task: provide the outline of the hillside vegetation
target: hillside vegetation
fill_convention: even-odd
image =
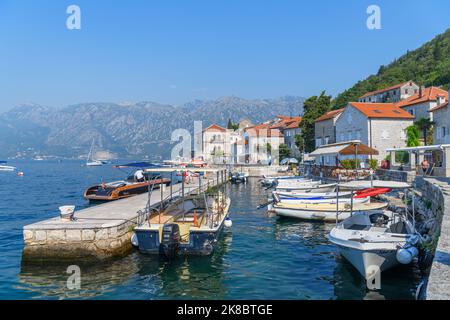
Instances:
[[[357,82],[354,86],[338,95],[333,102],[333,108],[338,109],[346,106],[349,101],[357,101],[359,97],[366,93],[384,88],[411,80],[420,85],[429,86],[440,86],[447,90],[450,85],[450,28],[447,31],[439,35],[419,48],[413,51],[409,51],[404,55],[386,66],[381,66],[377,74],[369,76],[367,79]]]

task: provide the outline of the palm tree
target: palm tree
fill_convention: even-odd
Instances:
[[[415,126],[423,133],[424,143],[425,147],[427,144],[427,134],[434,124],[435,123],[428,118],[421,118],[421,119],[415,122]]]

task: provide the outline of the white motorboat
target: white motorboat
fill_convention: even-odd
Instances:
[[[277,195],[280,199],[325,199],[334,198],[338,197],[336,192],[313,192],[316,190],[308,190],[305,192],[283,191],[274,191],[273,193]],[[353,192],[339,192],[339,197],[342,198],[350,197],[352,193]]]
[[[377,276],[377,272],[381,272],[400,264],[409,264],[418,254],[418,249],[416,248],[419,238],[414,232],[413,226],[403,215],[385,210],[359,212],[339,223],[330,233],[328,237],[333,244],[337,245],[342,256],[346,258],[361,274],[365,279],[373,279]]]
[[[386,203],[373,202],[361,203],[354,203],[352,210],[350,203],[339,202],[339,204],[335,203],[291,203],[279,202],[273,204],[272,209],[278,216],[327,222],[335,222],[336,220],[341,221],[360,211],[370,211],[384,209],[388,204]]]
[[[316,199],[298,199],[286,198],[282,198],[278,201],[276,202],[287,203],[293,203],[291,204],[300,203],[316,204],[323,203],[329,203],[336,204],[338,200],[336,198]],[[353,198],[353,201],[354,204],[362,203],[366,203],[370,202],[370,197],[365,197],[367,198]],[[350,204],[352,200],[351,198],[339,198],[339,202]]]
[[[5,164],[8,162],[4,161],[0,161],[0,171],[9,172],[15,171],[17,168],[13,166],[9,166]]]
[[[289,184],[285,184],[277,185],[276,190],[277,191],[294,191],[315,192],[331,192],[335,190],[336,184],[321,184],[320,181],[315,181],[306,183]]]

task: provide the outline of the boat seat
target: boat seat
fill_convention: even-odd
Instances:
[[[388,230],[390,231],[388,232],[401,234],[405,234],[409,233],[407,231],[406,224],[402,221],[395,223],[390,226]]]

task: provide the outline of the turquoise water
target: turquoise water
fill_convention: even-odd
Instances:
[[[234,226],[222,234],[216,252],[210,257],[196,257],[180,258],[170,261],[160,257],[143,255],[135,250],[124,257],[112,259],[101,263],[85,263],[79,261],[57,264],[44,262],[40,265],[22,264],[21,259],[23,246],[22,227],[27,224],[55,216],[61,204],[76,204],[79,209],[89,204],[82,199],[82,192],[87,186],[100,182],[102,176],[106,181],[125,178],[124,172],[107,166],[95,168],[82,167],[81,161],[30,161],[26,162],[9,162],[25,172],[25,177],[18,177],[10,173],[0,173],[0,299],[59,299],[63,298],[102,299],[312,299],[413,299],[416,287],[420,280],[420,272],[416,267],[404,266],[382,273],[382,290],[375,292],[366,291],[364,281],[353,267],[338,255],[336,249],[325,237],[333,225],[267,217],[266,210],[256,210],[256,206],[268,198],[255,179],[246,184],[230,186],[232,202],[230,213]],[[81,289],[73,291],[66,288],[67,275],[66,271],[69,264],[79,265],[81,270]]]

